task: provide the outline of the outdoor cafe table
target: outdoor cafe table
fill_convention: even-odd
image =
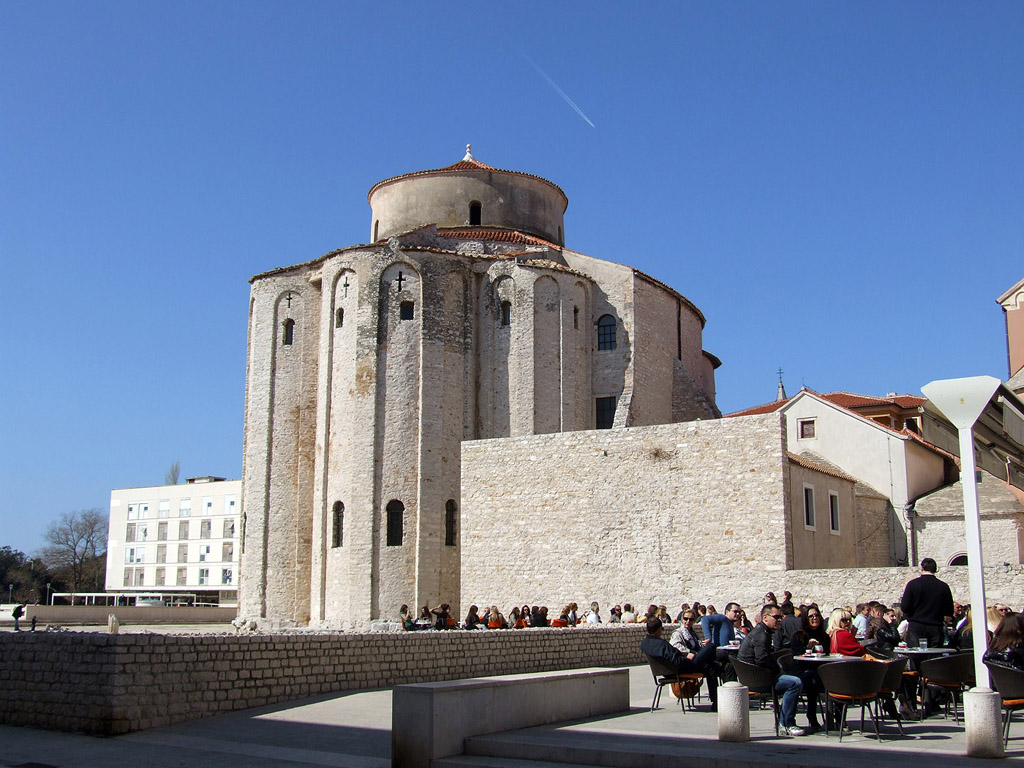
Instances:
[[[948,655],[956,652],[956,648],[942,647],[929,647],[925,648],[915,647],[910,647],[902,648],[898,646],[893,648],[893,653],[898,655],[905,656],[911,659],[916,667],[922,662],[931,657],[937,657],[943,655]],[[924,693],[923,679],[919,684],[915,682],[914,700],[913,705],[917,710],[917,701],[920,700]]]
[[[792,656],[793,661],[800,663],[811,665],[819,665],[832,662],[853,661],[861,661],[864,659],[859,656],[850,656],[839,654],[833,654],[800,655],[796,655]]]

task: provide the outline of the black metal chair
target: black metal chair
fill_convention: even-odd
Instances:
[[[841,743],[848,707],[852,704],[861,706],[861,731],[864,732],[864,717],[865,707],[876,702],[887,671],[887,665],[879,662],[867,661],[842,661],[823,664],[818,671],[825,690],[827,701],[841,705],[841,713],[836,723]],[[869,708],[877,739],[881,741],[877,717]],[[828,734],[828,721],[826,717],[826,737]]]
[[[666,685],[678,684],[680,691],[685,693],[688,683],[694,695],[686,696],[680,696],[679,700],[684,713],[686,709],[684,698],[689,700],[691,709],[694,709],[693,698],[699,688],[704,676],[699,673],[680,673],[664,662],[645,653],[644,655],[650,667],[656,688],[651,710],[652,712],[659,708],[662,690]]]
[[[778,695],[775,690],[774,674],[769,670],[740,660],[734,656],[729,659],[736,673],[738,682],[748,688],[749,698],[763,702],[772,701],[776,737],[779,735],[780,719],[780,705]]]
[[[890,702],[896,712],[895,718],[900,734],[904,736],[904,732],[898,706],[898,694],[902,686],[903,676],[908,660],[905,656],[897,659],[880,662],[886,666],[886,672],[879,693],[879,698],[882,703]],[[876,706],[876,711],[881,719],[884,720],[884,710]]]
[[[986,661],[985,664],[989,671],[994,688],[1000,695],[1004,712],[1003,732],[1004,736],[1004,749],[1008,744],[1009,733],[1013,713],[1024,708],[1024,671],[1014,668]]]
[[[975,686],[974,662],[972,653],[958,653],[921,662],[920,671],[922,692],[926,692],[929,685],[936,686],[946,691],[945,714],[948,719],[950,705],[952,704],[955,721],[959,726],[959,702],[965,689]]]

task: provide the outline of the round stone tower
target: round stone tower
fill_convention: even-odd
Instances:
[[[557,245],[564,245],[564,213],[568,204],[567,196],[558,186],[540,177],[526,173],[496,169],[474,159],[468,145],[464,159],[445,168],[415,172],[383,180],[372,187],[367,197],[372,211],[371,241],[376,242],[427,224],[435,224],[439,227],[485,226],[509,229],[533,235]]]

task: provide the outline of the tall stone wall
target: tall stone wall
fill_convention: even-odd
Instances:
[[[786,568],[786,464],[783,420],[778,414],[754,417],[463,443],[462,609],[472,602],[481,605],[547,604],[554,612],[570,600],[582,604],[597,600],[606,609],[615,603],[677,602],[682,584],[710,573],[773,573]]]

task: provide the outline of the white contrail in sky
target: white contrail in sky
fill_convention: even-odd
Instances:
[[[547,82],[564,101],[589,125],[593,128],[597,128],[587,116],[545,71],[540,68],[530,57],[523,53],[524,57],[530,64]]]

